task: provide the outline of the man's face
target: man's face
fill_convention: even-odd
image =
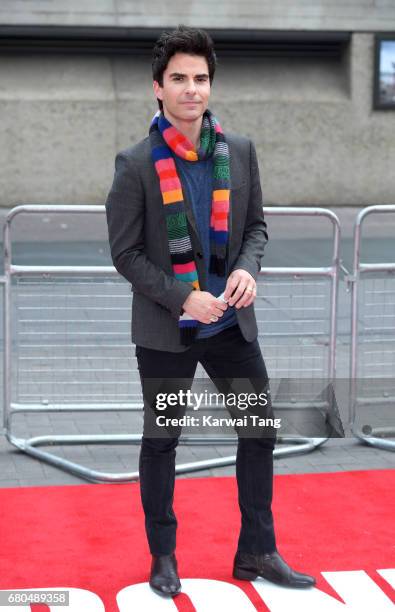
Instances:
[[[210,94],[210,85],[207,61],[204,57],[182,53],[176,53],[170,60],[163,74],[163,87],[156,81],[152,82],[156,97],[162,101],[165,115],[171,123],[175,120],[193,122],[201,118],[207,107]]]

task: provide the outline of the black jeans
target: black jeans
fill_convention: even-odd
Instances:
[[[176,378],[182,379],[185,389],[191,385],[199,361],[218,388],[218,378],[223,385],[225,379],[244,378],[253,381],[255,391],[268,389],[268,376],[257,339],[252,343],[245,341],[237,324],[209,338],[198,340],[187,351],[179,353],[160,351],[137,346],[136,354],[144,396],[144,429],[139,460],[140,490],[145,516],[145,526],[151,554],[160,555],[170,554],[176,549],[176,537],[177,521],[173,508],[176,451],[180,430],[172,437],[154,437],[147,435],[148,419],[152,417],[152,406],[147,400],[145,379],[171,379],[170,387],[173,392]],[[271,508],[273,485],[273,451],[277,434],[273,432],[263,437],[243,437],[238,434],[238,444],[236,460],[236,474],[238,489],[238,500],[241,513],[241,528],[237,547],[239,551],[260,554],[275,551],[276,547],[272,512]],[[172,416],[186,412],[180,406],[172,409]]]

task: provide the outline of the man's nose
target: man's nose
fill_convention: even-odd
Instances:
[[[186,90],[187,93],[195,93],[196,89],[196,84],[194,80],[192,79],[191,79],[187,81]]]

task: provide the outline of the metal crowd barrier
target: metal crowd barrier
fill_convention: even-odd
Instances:
[[[326,385],[330,389],[335,384],[336,370],[336,342],[338,290],[340,266],[339,252],[340,246],[340,224],[337,216],[329,209],[306,207],[264,208],[265,217],[313,217],[326,219],[332,226],[332,245],[331,260],[325,267],[262,267],[258,282],[258,296],[255,302],[260,344],[270,378],[280,383],[276,394],[272,394],[274,407],[279,410],[293,408],[302,411],[311,408],[331,409],[334,396],[320,393]],[[286,448],[276,448],[275,456],[279,457],[309,452],[327,441],[328,437],[296,436],[283,435],[278,437],[278,443]]]
[[[4,429],[8,441],[23,452],[93,482],[121,482],[138,480],[138,472],[113,473],[94,470],[39,448],[44,445],[119,444],[139,444],[142,434],[92,434],[42,435],[29,438],[18,437],[13,430],[13,418],[18,414],[123,411],[142,413],[142,400],[135,359],[132,355],[130,337],[130,287],[112,266],[15,265],[12,261],[11,223],[19,214],[105,214],[104,206],[23,205],[12,209],[6,219],[4,230]],[[331,382],[335,377],[336,318],[339,265],[340,225],[335,214],[325,208],[264,208],[265,216],[306,216],[323,217],[331,222],[333,231],[332,260],[327,267],[263,268],[259,277],[256,307],[260,341],[264,340],[264,356],[271,379],[296,376],[319,377]],[[275,455],[280,456],[311,451],[329,438],[306,438],[298,436],[280,436],[278,442],[286,447],[275,449]],[[181,473],[235,464],[235,455],[177,465],[176,472]],[[180,444],[235,444],[236,438],[223,436],[214,438],[181,435]],[[312,399],[298,397],[297,406],[310,405]],[[131,372],[136,380],[129,380]]]
[[[395,436],[395,427],[386,425],[389,416],[385,412],[385,407],[389,407],[392,418],[395,399],[395,249],[390,263],[362,263],[361,258],[363,224],[367,217],[376,214],[384,215],[395,214],[395,205],[377,205],[365,208],[358,214],[354,228],[354,247],[353,272],[350,278],[352,303],[351,320],[350,387],[350,396],[349,411],[351,428],[355,436],[368,445],[388,450],[395,450],[395,441],[386,438]],[[372,420],[382,422],[382,426],[370,425]],[[374,416],[371,408],[375,408]]]

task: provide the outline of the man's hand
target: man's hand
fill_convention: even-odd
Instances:
[[[215,322],[222,316],[224,311],[228,308],[228,305],[221,300],[219,300],[209,292],[203,291],[192,291],[186,300],[183,305],[183,310],[194,319],[199,321],[199,322],[207,324]]]
[[[235,305],[236,308],[246,307],[253,303],[257,293],[255,280],[246,270],[240,269],[236,269],[229,275],[224,294],[224,299],[227,300],[229,305],[231,306]]]

